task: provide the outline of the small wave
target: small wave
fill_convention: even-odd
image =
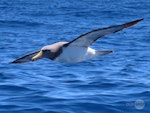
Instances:
[[[10,83],[10,85],[8,84],[4,85],[6,84],[2,85],[0,85],[0,89],[8,93],[9,94],[11,92],[21,92],[25,93],[23,92],[34,91],[30,89],[22,86],[11,85]]]
[[[26,26],[31,27],[35,27],[45,25],[43,23],[33,22],[25,21],[21,21],[17,20],[19,21],[15,20],[0,20],[0,24],[2,28],[3,26],[6,27],[6,26],[9,27],[19,27]]]

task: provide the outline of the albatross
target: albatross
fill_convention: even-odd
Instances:
[[[25,55],[22,57],[11,62],[12,63],[22,63],[35,61],[42,58],[48,58],[48,59],[60,62],[64,62],[73,63],[80,62],[93,59],[96,58],[109,54],[113,52],[113,50],[96,50],[89,47],[98,39],[106,35],[108,35],[122,30],[125,28],[127,28],[136,24],[142,20],[144,19],[137,19],[139,20],[132,21],[124,24],[116,25],[108,27],[103,28],[99,28],[83,34],[78,37],[75,39],[69,42],[59,42],[49,45],[43,47],[39,50]]]

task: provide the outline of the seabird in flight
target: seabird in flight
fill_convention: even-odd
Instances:
[[[89,47],[90,46],[98,39],[106,35],[108,35],[119,31],[134,25],[136,24],[143,19],[139,19],[134,21],[119,25],[112,26],[103,28],[99,28],[86,33],[81,35],[75,39],[69,42],[59,42],[49,45],[45,46],[38,51],[30,53],[10,63],[23,63],[28,62],[35,61],[42,58],[47,58],[56,61],[60,62],[64,62],[73,63],[80,62],[92,59],[97,58],[102,56],[113,52],[112,50],[108,50],[104,51],[100,50],[96,50]]]

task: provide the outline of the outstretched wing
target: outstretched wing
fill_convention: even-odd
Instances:
[[[12,63],[22,63],[29,62],[33,61],[32,58],[39,53],[40,49],[39,51],[33,52],[23,56],[23,57],[17,59],[11,62]]]
[[[81,35],[67,44],[66,46],[70,45],[81,46],[87,47],[89,46],[98,39],[103,36],[106,35],[114,33],[124,29],[125,28],[127,28],[134,25],[140,21],[144,19],[140,19],[138,20],[137,20],[123,24],[119,25],[111,26],[109,27],[96,29],[94,30]]]

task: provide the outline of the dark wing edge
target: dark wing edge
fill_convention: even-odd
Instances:
[[[83,46],[87,47],[89,46],[94,42],[101,37],[105,36],[106,35],[107,35],[120,31],[124,29],[132,26],[145,19],[143,18],[141,19],[140,19],[133,21],[123,24],[117,25],[112,26],[103,28],[99,28],[83,34],[78,37],[75,39],[71,41],[67,44],[66,45],[66,46],[71,45]]]
[[[24,56],[17,59],[9,63],[18,63],[18,64],[22,63],[31,62],[32,61],[32,57],[33,57],[38,53],[41,51],[39,50],[25,55]]]

